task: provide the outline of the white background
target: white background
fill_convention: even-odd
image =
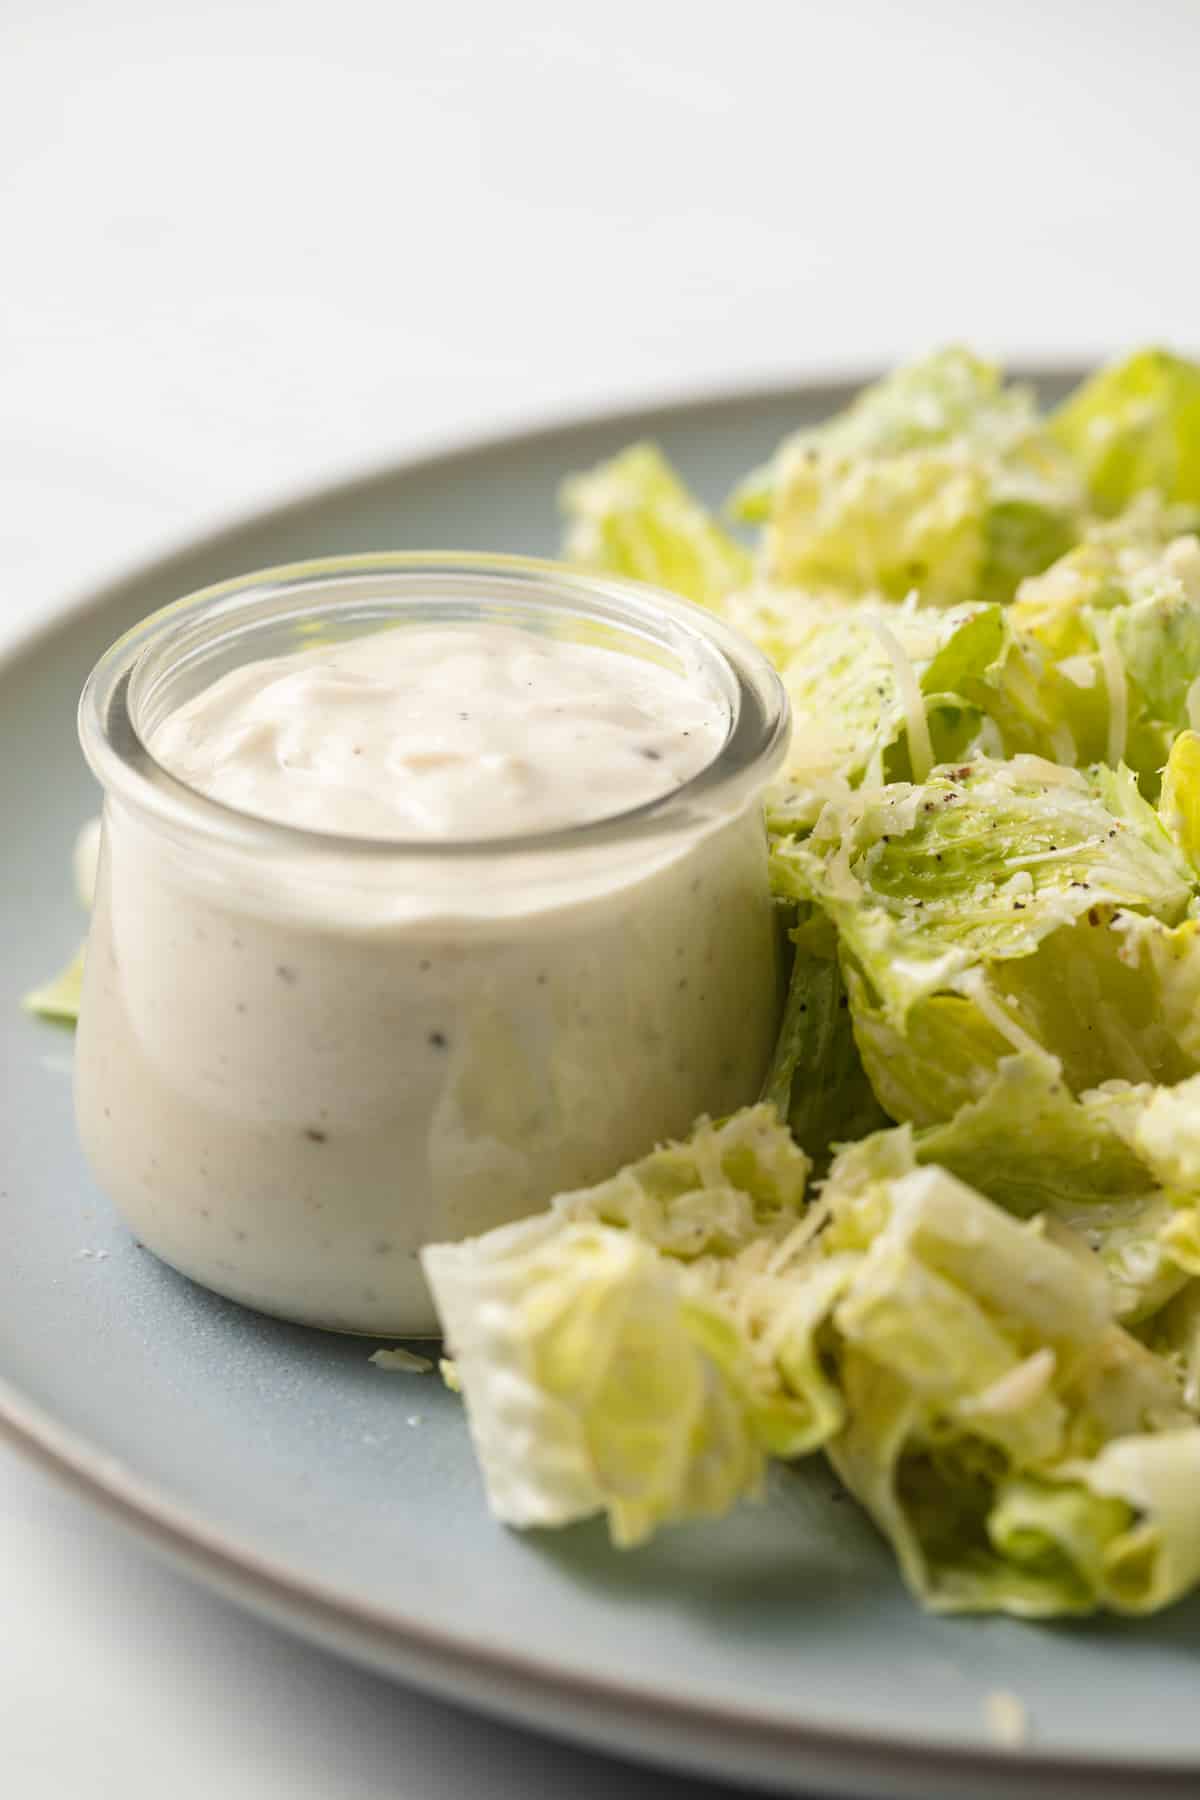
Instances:
[[[1009,355],[1102,355],[1149,338],[1199,347],[1200,6],[1193,0],[830,1],[830,5],[573,0],[208,0],[203,9],[166,0],[0,0],[0,635],[8,635],[85,586],[214,520],[316,481],[479,428],[694,387],[867,366],[956,336]],[[0,1754],[13,1800],[335,1800],[682,1793],[697,1786],[644,1777],[458,1716],[301,1649],[165,1573],[3,1453],[0,1462]]]

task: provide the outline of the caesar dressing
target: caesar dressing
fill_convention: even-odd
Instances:
[[[96,1174],[148,1247],[202,1283],[266,1311],[337,1329],[405,1335],[433,1331],[435,1319],[417,1258],[424,1243],[476,1233],[539,1208],[558,1190],[594,1181],[705,1113],[723,1114],[755,1096],[770,1051],[777,1015],[776,949],[759,793],[774,758],[704,804],[691,797],[726,757],[736,706],[705,662],[594,643],[549,616],[431,620],[426,598],[418,616],[344,637],[230,665],[145,722],[151,757],[187,788],[161,797],[154,775],[93,761],[110,785],[80,1024],[76,1100],[83,1142]]]
[[[729,728],[726,709],[653,661],[505,625],[481,623],[387,630],[235,669],[164,719],[150,736],[149,748],[168,769],[199,791],[260,816],[327,832],[391,838],[496,838],[531,834],[620,814],[678,786],[712,760]]]

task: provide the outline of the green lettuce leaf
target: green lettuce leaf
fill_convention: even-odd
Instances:
[[[1003,764],[982,758],[957,768],[936,770],[924,785],[899,783],[827,805],[810,839],[776,842],[772,861],[777,891],[817,904],[836,926],[842,951],[865,976],[893,1024],[900,1028],[917,1000],[940,991],[969,993],[971,972],[991,964],[1029,957],[1050,933],[1104,908],[1137,910],[1170,924],[1182,919],[1192,895],[1179,855],[1148,809],[1154,841],[1141,811],[1132,823],[1112,812],[1084,775],[1021,756]]]
[[[1064,1467],[1053,1479],[1018,1478],[1003,1485],[988,1518],[988,1534],[999,1556],[1027,1572],[1066,1602],[1062,1610],[1089,1611],[1102,1606],[1118,1612],[1139,1615],[1159,1611],[1200,1583],[1200,1513],[1194,1501],[1200,1479],[1200,1427],[1123,1437],[1106,1445],[1092,1461]]]
[[[23,1008],[33,1015],[45,1019],[73,1025],[78,1019],[82,988],[84,953],[82,945],[69,963],[46,983],[30,991],[23,999]]]
[[[22,1000],[23,1008],[34,1016],[71,1025],[77,1023],[82,991],[84,948],[82,944],[69,962],[50,980],[29,992]],[[85,909],[91,908],[97,878],[101,833],[100,820],[96,818],[86,822],[78,834],[73,853],[72,868],[77,897]]]
[[[915,588],[925,603],[945,605],[965,600],[1007,601],[1021,577],[1046,567],[1075,541],[1081,522],[1081,489],[1073,464],[1042,427],[1030,389],[1004,386],[998,368],[953,347],[905,367],[860,394],[845,414],[786,440],[767,469],[752,476],[733,497],[734,511],[743,518],[766,521],[764,562],[769,579],[856,596],[869,594],[898,600]]]
[[[1169,1507],[1165,1489],[1135,1488],[1112,1472],[1143,1466],[1136,1451],[1111,1457],[1118,1443],[1177,1442],[1179,1474],[1188,1469],[1194,1431],[1173,1369],[1112,1322],[1110,1295],[1100,1262],[1074,1245],[1058,1243],[1039,1219],[1019,1223],[937,1166],[896,1174],[905,1157],[904,1133],[888,1133],[848,1150],[835,1164],[824,1197],[831,1219],[820,1240],[824,1255],[840,1259],[862,1245],[860,1260],[831,1314],[825,1352],[836,1367],[846,1421],[826,1450],[836,1470],[890,1540],[910,1588],[934,1610],[1003,1610],[1025,1617],[1089,1611],[1100,1605],[1143,1611],[1165,1604],[1200,1579],[1195,1507]],[[1114,1570],[1131,1570],[1135,1528],[1153,1527],[1152,1573],[1123,1582]],[[1058,1497],[1039,1514],[1031,1500],[1045,1491]]]
[[[1080,1248],[1097,1256],[1109,1280],[1115,1314],[1124,1322],[1138,1322],[1158,1312],[1187,1282],[1188,1256],[1176,1256],[1171,1237],[1194,1225],[1200,1180],[1183,1192],[1160,1161],[1142,1147],[1142,1122],[1164,1101],[1186,1102],[1189,1127],[1200,1135],[1200,1095],[1187,1083],[1181,1090],[1121,1087],[1076,1097],[1068,1089],[1057,1061],[1038,1052],[1003,1057],[982,1096],[965,1102],[949,1119],[914,1131],[904,1126],[886,1135],[902,1140],[894,1156],[907,1155],[911,1167],[937,1164],[1018,1218],[1050,1217],[1075,1234]],[[859,1151],[875,1153],[869,1139]]]
[[[801,1215],[812,1162],[781,1125],[774,1107],[765,1104],[743,1109],[722,1122],[699,1121],[687,1141],[665,1144],[596,1186],[559,1196],[552,1205],[560,1217],[624,1228],[671,1257],[689,1261],[702,1256],[733,1256],[749,1245],[785,1236]]]
[[[797,1350],[790,1364],[814,1389],[789,1397],[775,1342],[752,1348],[750,1331],[735,1321],[723,1269],[748,1252],[760,1260],[799,1220],[810,1163],[768,1106],[762,1105],[715,1126],[703,1121],[688,1142],[665,1146],[596,1188],[561,1196],[549,1212],[467,1242],[426,1247],[421,1259],[450,1349],[493,1511],[512,1525],[557,1525],[598,1513],[606,1515],[616,1544],[635,1545],[664,1523],[724,1512],[741,1496],[758,1492],[767,1448],[794,1454],[832,1426],[837,1404],[814,1357]]]
[[[808,1162],[764,1105],[646,1158],[616,1181],[559,1200],[549,1212],[470,1243],[431,1247],[424,1256],[495,1513],[515,1525],[551,1525],[602,1512],[618,1545],[636,1545],[668,1521],[716,1514],[759,1490],[765,1456],[798,1457],[824,1445],[836,1470],[890,1539],[913,1591],[935,1609],[1003,1610],[1033,1616],[1092,1609],[1153,1610],[1196,1582],[1194,1507],[1172,1506],[1166,1466],[1187,1472],[1194,1430],[1180,1376],[1181,1349],[1158,1355],[1116,1325],[1103,1263],[1065,1228],[1010,1216],[922,1154],[911,1128],[878,1133],[839,1154],[816,1207],[802,1203]],[[1122,1143],[1102,1125],[1092,1133],[1111,1163],[1122,1165]],[[706,1192],[714,1195],[715,1228],[693,1231]],[[1142,1455],[1146,1443],[1173,1445],[1173,1454]],[[1030,1170],[1016,1177],[1030,1205]],[[731,1181],[746,1201],[729,1209]],[[1071,1167],[1082,1180],[1083,1142]]]
[[[1163,1359],[1174,1372],[1186,1406],[1200,1416],[1200,1280],[1192,1280],[1151,1322],[1145,1336],[1148,1347]]]
[[[759,585],[732,598],[726,615],[771,656],[780,672],[792,706],[793,728],[787,761],[768,803],[773,829],[791,831],[812,825],[825,799],[849,791],[874,769],[889,779],[924,778],[935,762],[961,756],[978,733],[980,709],[963,699],[959,689],[973,678],[979,687],[1000,650],[1004,627],[999,607],[966,606],[938,611],[881,602],[853,609],[840,602]]]
[[[1108,1107],[1116,1124],[1161,1185],[1168,1202],[1157,1240],[1178,1269],[1200,1277],[1200,1076],[1194,1076],[1174,1086],[1134,1089],[1127,1094],[1093,1096],[1093,1108]]]
[[[828,803],[809,839],[776,839],[771,864],[777,894],[817,908],[836,934],[856,1042],[873,1090],[889,1116],[923,1125],[946,1119],[988,1090],[1002,1058],[1014,1051],[1046,1051],[1060,1061],[1068,1087],[1075,1095],[1111,1079],[1171,1085],[1200,1070],[1200,957],[1190,872],[1183,856],[1128,774],[1102,770],[1093,778],[1021,756],[1001,764],[984,759],[936,772],[925,785],[896,784]]]
[[[716,1309],[686,1296],[682,1267],[626,1230],[561,1219],[551,1213],[491,1232],[485,1239],[427,1247],[421,1257],[453,1358],[492,1511],[509,1524],[551,1526],[605,1513],[615,1543],[626,1547],[642,1541],[664,1522],[722,1513],[741,1496],[759,1491],[765,1457],[750,1424],[748,1359],[743,1345]]]
[[[1170,929],[1154,919],[1097,905],[1077,923],[1052,932],[1030,955],[1016,960],[987,962],[964,977],[965,993],[936,993],[916,1000],[899,1026],[871,985],[848,964],[845,970],[856,1042],[875,1093],[890,1116],[922,1125],[945,1119],[986,1090],[1002,1058],[1014,1050],[1045,1049],[1061,1062],[1068,1087],[1076,1095],[1112,1080],[1171,1085],[1200,1070],[1200,941],[1194,919]]]
[[[1118,513],[1139,491],[1154,489],[1168,502],[1200,503],[1200,367],[1161,349],[1145,349],[1089,378],[1070,396],[1050,421],[1053,434],[1084,470],[1092,503],[1102,513]]]
[[[753,563],[749,552],[722,529],[687,489],[654,444],[637,444],[588,472],[572,476],[563,483],[560,499],[566,521],[564,556],[583,567],[648,582],[708,606],[719,606],[729,593],[750,581]]]
[[[1173,743],[1163,774],[1159,808],[1159,815],[1165,829],[1182,854],[1195,877],[1200,877],[1200,734],[1188,729],[1180,733]]]
[[[823,1164],[833,1145],[859,1137],[883,1124],[885,1118],[867,1079],[852,1033],[848,999],[836,957],[815,955],[799,944],[793,961],[788,994],[773,1060],[762,1095],[789,1124],[794,1138],[818,1164]]]
[[[970,670],[962,682],[962,694],[993,721],[1006,754],[1029,751],[1065,764],[1126,763],[1152,795],[1175,734],[1192,721],[1193,689],[1200,680],[1200,544],[1194,536],[1175,537],[1165,544],[1155,540],[1152,520],[1140,515],[1088,540],[1038,577],[1023,583],[1006,615],[1007,639],[992,665],[982,676]]]

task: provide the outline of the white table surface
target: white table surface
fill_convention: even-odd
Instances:
[[[870,365],[956,336],[1009,355],[1103,355],[1148,338],[1200,347],[1196,105],[1200,16],[1195,0],[905,0],[716,4],[693,0],[507,0],[289,0],[105,0],[4,0],[0,8],[0,639],[18,633],[91,583],[233,512],[450,437],[651,394]],[[716,1795],[701,1784],[628,1769],[463,1715],[337,1664],[193,1588],[0,1449],[0,1786],[16,1800],[364,1800],[459,1800],[462,1795]]]

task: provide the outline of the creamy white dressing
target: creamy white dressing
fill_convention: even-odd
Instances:
[[[428,839],[429,854],[363,856],[328,841],[269,851],[169,827],[149,811],[110,795],[86,968],[75,1083],[81,1135],[94,1171],[145,1244],[194,1279],[265,1311],[343,1330],[419,1335],[436,1323],[416,1257],[424,1242],[472,1234],[538,1209],[557,1191],[598,1180],[663,1137],[685,1133],[700,1112],[726,1113],[757,1095],[778,1016],[777,950],[758,797],[673,831],[547,852],[504,845],[463,862],[444,856],[447,840],[535,832],[626,810],[678,786],[720,752],[728,720],[712,689],[651,660],[506,627],[408,626],[234,670],[166,717],[148,736],[155,756],[192,786],[258,815],[339,833]]]
[[[727,716],[721,705],[657,662],[510,626],[483,622],[435,627],[402,627],[247,665],[221,678],[157,725],[148,746],[165,767],[202,793],[259,816],[327,832],[399,839],[481,838],[531,834],[619,814],[679,786],[712,759],[726,734]]]

